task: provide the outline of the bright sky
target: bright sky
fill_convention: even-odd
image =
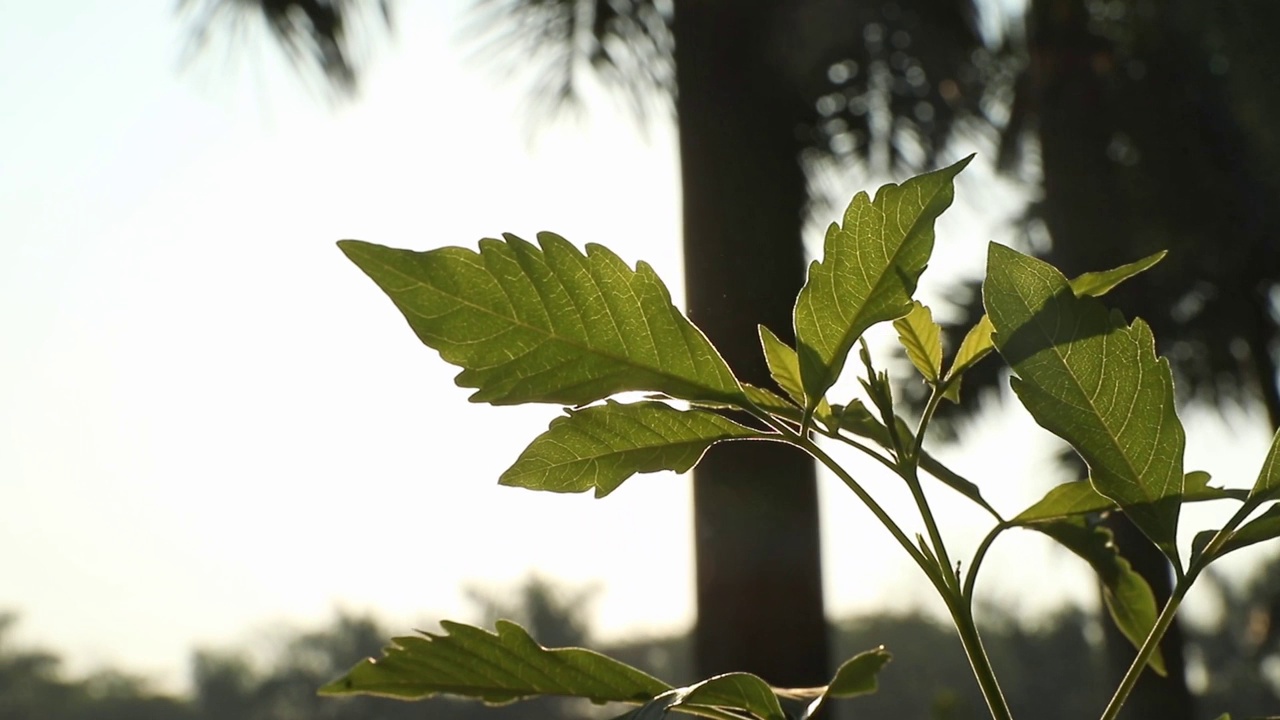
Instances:
[[[589,121],[551,126],[531,144],[516,110],[521,94],[463,60],[455,3],[402,3],[397,38],[378,49],[360,101],[334,110],[300,88],[267,44],[237,62],[216,55],[180,69],[186,27],[172,17],[172,2],[22,3],[0,0],[0,98],[0,432],[0,608],[20,611],[24,636],[67,655],[79,669],[111,662],[180,683],[193,646],[235,644],[279,622],[322,622],[335,607],[373,610],[405,627],[468,614],[462,583],[512,583],[531,570],[568,583],[602,583],[596,623],[606,635],[687,626],[694,618],[688,480],[667,475],[637,477],[606,500],[498,488],[495,478],[559,410],[547,407],[497,409],[469,404],[451,379],[455,371],[417,341],[389,302],[333,245],[344,236],[421,249],[552,228],[577,243],[604,242],[629,261],[647,259],[681,297],[676,154],[670,127],[651,127],[647,142],[606,103],[593,108]],[[834,614],[876,606],[933,607],[924,583],[848,493],[828,480],[823,485],[828,601]],[[979,420],[960,446],[939,452],[971,477],[1000,457],[987,491],[999,508],[1015,513],[1061,479],[1026,417],[1015,411]],[[1031,613],[1061,597],[1096,604],[1079,564],[1026,532],[993,551],[984,597]],[[1234,485],[1250,484],[1268,440],[1257,418],[1240,417],[1227,429],[1192,419],[1188,463]],[[993,220],[975,220],[981,184],[961,185],[961,201],[939,233],[970,237],[950,251],[974,268]],[[966,510],[948,524],[963,551],[986,530],[982,517]],[[867,483],[892,495],[890,482]]]

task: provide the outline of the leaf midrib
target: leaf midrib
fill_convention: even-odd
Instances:
[[[1132,478],[1129,482],[1153,503],[1159,500],[1160,496],[1153,496],[1140,481],[1141,475],[1133,465],[1127,454],[1120,445],[1118,437],[1111,432],[1110,426],[1106,423],[1091,394],[1087,392],[1075,373],[1067,363],[1059,345],[1041,322],[1034,322],[1035,326],[1048,342],[1049,348],[1060,363],[1068,371],[1066,374],[1077,389],[1085,398],[1094,415],[1108,431],[1106,435],[1109,442],[1122,459]],[[1013,283],[1017,296],[1034,320],[1037,314],[1018,283]],[[1137,389],[1141,391],[1144,370],[1139,363],[1137,367],[1139,374]],[[1158,438],[1163,428],[1163,412],[1161,412],[1156,433]],[[1121,326],[1120,332],[1129,332],[1131,328]],[[1136,402],[1136,392],[1128,415],[1132,415],[1132,404]],[[1064,287],[1067,292],[1071,292],[1069,285]],[[1106,336],[1102,335],[1104,346],[1106,342]],[[1152,458],[1157,454],[1153,449]],[[1126,427],[1128,422],[1128,416],[1125,422]]]
[[[500,320],[506,321],[511,325],[538,334],[550,340],[562,343],[579,350],[612,360],[627,367],[642,370],[656,376],[701,388],[710,392],[708,399],[726,399],[726,395],[721,390],[707,386],[701,382],[700,377],[696,383],[691,383],[690,378],[662,371],[660,366],[652,366],[640,364],[623,356],[619,356],[614,353],[601,350],[574,339],[568,338],[529,324],[517,318],[502,315],[468,300],[464,297],[460,297],[433,285],[428,284],[400,270],[392,265],[365,254],[364,257],[375,262],[390,273],[405,279],[414,287],[423,288],[440,293],[478,313]],[[684,342],[686,353],[696,368],[696,360],[689,350],[688,341],[682,328],[677,327],[678,333]],[[539,291],[539,301],[545,314],[550,318],[551,312]],[[425,319],[431,319],[430,317],[414,310],[410,310],[415,316]],[[496,280],[492,273],[487,268],[483,268],[485,273]],[[470,370],[477,371],[487,370],[492,368],[476,368]],[[515,361],[515,357],[503,363],[504,364]],[[404,287],[400,291],[408,291],[411,287]],[[657,343],[656,339],[653,345],[656,354]],[[482,257],[481,253],[474,253],[475,257]],[[630,282],[624,282],[630,290]],[[646,317],[646,329],[650,327]],[[459,345],[463,343],[451,343],[449,345]],[[535,289],[538,283],[534,282]],[[619,338],[623,333],[619,332]],[[610,315],[612,319],[612,309]],[[650,337],[652,333],[650,328]],[[545,372],[549,369],[539,372]]]
[[[939,186],[921,206],[908,230],[902,234],[902,238],[888,258],[882,270],[877,274],[876,279],[866,297],[855,312],[855,316],[847,323],[847,328],[841,336],[839,344],[830,358],[824,362],[828,365],[823,382],[829,386],[834,383],[833,373],[839,372],[834,365],[834,360],[849,349],[858,338],[854,334],[854,328],[867,313],[867,308],[893,270],[908,244],[907,240],[914,234],[924,218],[924,211],[934,199],[946,186]],[[835,288],[836,283],[832,281],[832,297],[836,307],[840,305]],[[872,210],[876,209],[873,200],[869,198],[867,207]],[[866,280],[866,270],[861,262],[859,267]],[[856,250],[856,238],[854,256],[861,255]],[[821,324],[819,323],[819,337],[821,340]],[[842,225],[841,232],[847,232]],[[834,266],[831,270],[834,279]],[[888,213],[881,212],[886,218]]]

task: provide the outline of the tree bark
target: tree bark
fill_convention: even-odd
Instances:
[[[677,109],[683,191],[684,254],[689,315],[705,332],[745,382],[769,384],[755,325],[763,323],[784,339],[793,340],[791,310],[804,277],[805,256],[800,234],[808,184],[799,162],[798,126],[804,107],[793,84],[788,82],[773,34],[780,14],[795,4],[786,0],[703,0],[675,5]],[[815,464],[796,449],[773,443],[732,443],[712,448],[694,472],[698,620],[695,635],[695,666],[701,677],[731,671],[750,671],[778,685],[821,685],[828,680],[828,643],[822,594]]]

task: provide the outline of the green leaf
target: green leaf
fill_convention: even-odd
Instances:
[[[1099,297],[1109,292],[1123,282],[1149,269],[1158,263],[1167,255],[1167,251],[1160,251],[1136,261],[1105,271],[1083,273],[1070,281],[1070,286],[1074,294],[1078,297]]]
[[[1116,503],[1098,493],[1087,479],[1065,483],[1054,487],[1042,499],[1014,518],[1011,523],[1017,525],[1025,525],[1037,522],[1061,519],[1073,516],[1116,509]],[[1202,471],[1193,471],[1186,474],[1181,501],[1185,503],[1229,499],[1244,500],[1243,491],[1208,486],[1210,474]]]
[[[822,260],[811,263],[807,280],[798,297],[795,312],[796,337],[807,410],[812,410],[838,378],[852,345],[870,326],[907,315],[917,281],[932,253],[935,219],[953,202],[953,179],[968,163],[972,156],[947,168],[913,178],[900,185],[889,184],[879,188],[873,201],[865,192],[858,193],[847,208],[842,225],[832,224],[826,234]]]
[[[1151,330],[1141,319],[1126,327],[1121,315],[1110,312],[1094,298],[1077,298],[1062,275],[1050,265],[992,243],[983,299],[995,330],[994,343],[1016,375],[1012,382],[1015,392],[1039,424],[1070,443],[1090,467],[1090,478],[1097,492],[1116,501],[1155,544],[1177,564],[1176,530],[1183,482],[1184,431],[1175,411],[1172,378],[1167,360],[1156,358]]]
[[[404,699],[422,699],[442,693],[498,704],[539,695],[555,695],[587,698],[595,702],[645,702],[671,689],[669,685],[637,669],[591,651],[577,648],[547,649],[540,646],[518,624],[499,619],[495,633],[464,624],[447,621],[440,623],[446,633],[395,638],[381,658],[362,661],[344,676],[320,688],[321,695],[368,694]]]
[[[1250,501],[1257,503],[1280,498],[1280,430],[1273,437],[1272,444],[1250,494]]]
[[[691,710],[699,707],[743,711],[760,720],[787,720],[772,687],[759,677],[748,673],[737,672],[716,676],[689,687],[679,700],[671,705],[672,709],[685,708]]]
[[[759,325],[759,332],[763,350],[771,376],[783,391],[799,406],[804,406],[805,398],[796,351],[781,340],[764,325]],[[830,419],[831,409],[824,398],[818,404],[814,414],[820,419]]]
[[[1162,251],[1145,258],[1107,271],[1085,273],[1069,281],[1073,293],[1078,297],[1085,296],[1098,297],[1105,294],[1123,282],[1155,265],[1166,255],[1168,251]],[[975,326],[970,329],[961,344],[948,376],[950,378],[961,374],[987,355],[994,348],[991,337],[993,329],[989,317],[984,314]]]
[[[930,383],[937,383],[941,376],[942,357],[941,328],[933,319],[930,308],[914,300],[908,314],[894,321],[894,326],[898,333],[900,342],[912,363]]]
[[[619,403],[611,400],[604,404],[573,411],[552,421],[548,430],[536,438],[500,478],[500,484],[556,492],[581,492],[594,489],[597,497],[606,496],[633,474],[663,471],[686,472],[698,462],[709,446],[719,441],[759,437],[760,433],[704,409],[678,410],[660,402]]]
[[[957,377],[972,367],[994,349],[992,338],[993,327],[988,316],[984,314],[977,323],[967,332],[953,361],[952,366],[947,375],[948,378]]]
[[[787,700],[791,705],[798,701],[808,703],[800,712],[792,712],[791,715],[799,720],[807,720],[817,714],[819,710],[829,698],[845,699],[873,693],[878,689],[878,674],[891,659],[891,655],[883,646],[860,653],[842,664],[829,684],[823,687],[780,690],[776,690],[780,698]]]
[[[1135,648],[1140,648],[1155,625],[1158,613],[1155,596],[1148,584],[1119,553],[1110,531],[1104,527],[1090,525],[1081,517],[1035,524],[1030,527],[1049,536],[1090,564],[1097,574],[1103,586],[1104,603],[1117,626]],[[1163,676],[1166,672],[1162,656],[1157,648],[1148,663],[1154,671]]]
[[[1273,505],[1263,513],[1236,530],[1230,535],[1216,553],[1215,558],[1248,546],[1280,537],[1280,505]],[[1218,532],[1214,531],[1204,531],[1197,534],[1193,540],[1192,549],[1194,554],[1199,555]]]
[[[388,294],[423,343],[439,351],[443,359],[463,368],[455,383],[477,391],[469,399],[498,405],[537,402],[582,405],[625,391],[651,391],[689,400],[740,401],[742,392],[730,369],[705,336],[673,306],[668,291],[649,265],[640,261],[634,271],[607,248],[588,244],[586,254],[551,232],[538,234],[539,247],[512,235],[479,241],[479,253],[456,246],[416,253],[348,239],[339,243],[340,249]]]
[[[858,654],[841,665],[827,689],[826,696],[837,698],[850,698],[875,692],[878,688],[878,673],[892,658],[891,654],[882,646]]]

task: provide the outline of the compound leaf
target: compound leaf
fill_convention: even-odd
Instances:
[[[368,694],[404,699],[422,699],[442,693],[500,704],[538,695],[555,695],[587,698],[595,702],[630,702],[643,703],[671,689],[669,685],[641,671],[600,654],[580,648],[545,649],[536,643],[522,627],[507,620],[498,620],[495,633],[464,624],[442,621],[443,635],[428,633],[394,639],[381,658],[362,661],[344,676],[320,688],[321,695]]]
[[[953,202],[953,178],[970,162],[971,156],[949,167],[907,180],[901,185],[887,184],[878,190],[873,201],[864,191],[856,195],[846,210],[842,225],[831,224],[824,241],[823,260],[811,263],[808,278],[797,299],[794,317],[798,354],[808,410],[812,410],[839,376],[853,343],[872,325],[904,316],[909,311],[916,284],[932,253],[935,220]]]
[[[1016,375],[1012,382],[1015,392],[1039,424],[1070,443],[1088,464],[1094,489],[1118,503],[1151,540],[1177,563],[1176,530],[1183,484],[1184,431],[1175,411],[1172,378],[1167,360],[1156,357],[1150,328],[1139,319],[1127,327],[1119,313],[1110,313],[1097,299],[1076,297],[1065,278],[1053,266],[992,243],[984,289],[984,303],[995,330],[993,341]]]
[[[900,341],[912,363],[930,383],[937,383],[941,376],[942,357],[941,328],[933,319],[931,311],[928,307],[917,301],[913,301],[909,313],[893,322]]]
[[[1104,603],[1117,626],[1135,648],[1140,648],[1154,627],[1158,616],[1156,599],[1149,585],[1119,553],[1110,530],[1100,526],[1091,526],[1081,517],[1035,524],[1031,527],[1049,536],[1090,564],[1097,574],[1103,586]],[[1147,664],[1162,677],[1166,672],[1162,656],[1157,648]]]
[[[742,391],[729,368],[705,336],[674,307],[668,291],[649,265],[640,261],[633,270],[609,249],[589,243],[585,254],[555,233],[539,233],[538,247],[513,235],[479,241],[479,252],[452,246],[423,252],[395,249],[355,240],[340,241],[340,249],[388,294],[423,343],[439,351],[443,359],[462,368],[455,381],[459,386],[476,389],[470,400],[498,405],[537,402],[582,405],[625,391],[652,391],[683,399],[740,402]]]
[[[625,404],[610,400],[605,404],[572,411],[551,421],[549,429],[536,438],[500,478],[500,484],[555,492],[579,492],[594,490],[597,498],[609,494],[634,474],[668,470],[680,473],[690,470],[710,446],[718,441],[759,437],[759,433],[705,409],[678,410],[660,402],[641,402]]]

